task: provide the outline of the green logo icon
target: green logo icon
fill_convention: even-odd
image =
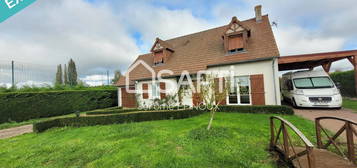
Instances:
[[[8,18],[17,13],[18,12],[31,4],[37,0],[0,0],[0,23],[4,21]]]

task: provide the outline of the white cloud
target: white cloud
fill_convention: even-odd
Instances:
[[[144,42],[152,44],[157,36],[162,39],[167,39],[184,35],[201,31],[205,30],[212,26],[212,24],[202,19],[193,16],[192,12],[189,10],[170,10],[166,8],[160,7],[155,7],[146,3],[131,3],[126,6],[123,12],[125,14],[123,18],[130,26],[138,31],[142,34],[142,39]]]
[[[133,61],[139,52],[139,50],[135,43],[135,41],[125,29],[116,15],[107,4],[91,4],[81,0],[73,0],[51,1],[40,0],[11,18],[0,24],[0,45],[1,57],[14,60],[18,60],[49,65],[64,64],[72,57],[77,63],[79,74],[83,75],[90,74],[101,68],[104,69],[116,69],[120,68],[124,69],[131,61]]]
[[[312,31],[307,30],[300,27],[296,27],[278,28],[273,27],[274,32],[277,43],[280,50],[280,55],[285,56],[283,55],[303,54],[307,53],[326,52],[332,51],[341,50],[345,41],[345,39],[338,37],[327,37],[318,35]]]

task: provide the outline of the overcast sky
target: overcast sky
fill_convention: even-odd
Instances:
[[[279,23],[273,29],[281,55],[286,55],[328,51],[357,49],[357,9],[355,0],[297,0],[293,1],[279,0],[260,1],[254,0],[222,0],[218,1],[208,0],[183,1],[175,0],[119,1],[111,0],[37,0],[36,2],[0,24],[0,61],[7,61],[12,60],[31,63],[45,64],[49,66],[66,63],[71,57],[76,61],[81,78],[97,78],[91,75],[101,73],[108,69],[112,71],[118,69],[125,71],[128,66],[138,55],[148,52],[156,37],[167,39],[223,25],[228,24],[232,16],[237,16],[240,21],[254,17],[254,6],[261,3],[263,7],[263,14],[269,14],[270,20]],[[346,61],[333,64],[332,69],[347,69],[352,67]]]

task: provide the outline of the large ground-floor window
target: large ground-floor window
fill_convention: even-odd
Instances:
[[[250,81],[249,76],[237,76],[232,79],[234,80],[230,82],[230,89],[228,97],[228,104],[234,104],[247,105],[251,104],[250,87]]]

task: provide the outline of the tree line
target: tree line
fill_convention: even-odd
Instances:
[[[74,86],[78,85],[79,82],[82,82],[78,80],[78,76],[75,62],[71,59],[70,60],[68,63],[68,68],[66,63],[64,66],[64,68],[62,71],[62,66],[60,63],[57,67],[56,77],[55,81],[55,85],[65,85]],[[116,84],[122,75],[120,70],[116,70],[114,73],[114,78],[111,80],[112,84]]]
[[[64,66],[64,70],[62,70],[62,66],[60,63],[57,67],[56,77],[55,82],[56,85],[65,85],[76,86],[78,83],[78,76],[75,62],[71,59],[70,60],[68,63],[68,68],[66,64]]]

